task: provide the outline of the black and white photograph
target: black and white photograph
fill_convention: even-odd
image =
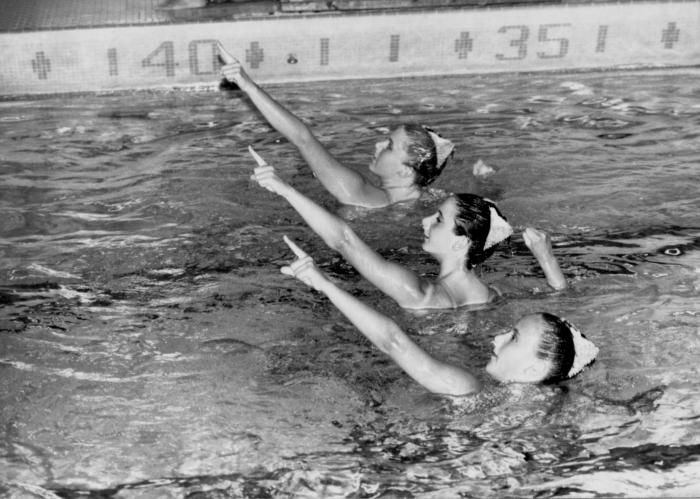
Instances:
[[[0,0],[0,499],[401,499],[700,498],[700,0]]]

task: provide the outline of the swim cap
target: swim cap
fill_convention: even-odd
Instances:
[[[490,199],[483,198],[490,203],[490,222],[489,231],[484,244],[484,249],[487,249],[499,243],[509,237],[513,232],[513,230],[509,223],[503,218],[495,207],[495,205]]]
[[[454,144],[449,140],[442,137],[428,127],[423,127],[427,131],[435,146],[436,150],[437,168],[441,170],[454,149]]]
[[[573,339],[575,354],[572,366],[567,375],[568,378],[572,378],[582,371],[584,367],[594,361],[599,351],[598,347],[597,347],[581,333],[579,329],[565,319],[561,319],[567,326],[571,332]]]

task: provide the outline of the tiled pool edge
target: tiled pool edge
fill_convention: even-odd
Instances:
[[[262,83],[489,73],[646,68],[651,67],[674,68],[700,66],[700,0],[688,1],[539,5],[487,8],[461,8],[416,12],[377,12],[349,15],[291,17],[202,23],[49,30],[0,34],[0,50],[4,62],[0,68],[0,96],[64,93],[105,92],[139,89],[211,88],[219,80],[215,44],[218,39],[243,61],[251,74]]]

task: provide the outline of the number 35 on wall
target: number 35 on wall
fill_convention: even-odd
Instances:
[[[555,35],[561,33],[562,29],[568,29],[571,25],[567,23],[565,24],[547,24],[539,26],[538,35],[538,40],[541,44],[548,43],[546,50],[536,52],[539,59],[552,59],[563,58],[567,55],[569,47],[569,40],[566,38],[551,36],[553,31]],[[511,34],[517,35],[510,40],[510,46],[515,48],[508,54],[499,53],[495,55],[497,60],[521,60],[526,58],[530,33],[529,27],[524,25],[514,25],[510,26],[502,26],[497,33]]]

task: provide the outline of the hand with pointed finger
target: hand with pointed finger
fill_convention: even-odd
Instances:
[[[281,268],[281,273],[295,277],[307,285],[318,291],[323,291],[323,287],[329,282],[326,276],[316,266],[312,258],[307,254],[285,235],[284,241],[296,255],[297,259],[287,266]]]
[[[220,42],[217,45],[217,50],[220,58],[224,63],[221,69],[221,73],[227,81],[237,84],[241,89],[245,90],[246,86],[253,83],[252,81],[243,68],[241,63],[225,49]]]
[[[285,192],[289,187],[289,185],[277,176],[274,167],[267,165],[255,167],[253,175],[251,175],[251,180],[255,181],[262,187],[273,193],[283,196]]]
[[[289,188],[289,185],[283,181],[277,176],[274,168],[266,163],[266,161],[249,145],[249,151],[258,165],[255,169],[251,179],[271,192],[284,196],[284,191]]]

